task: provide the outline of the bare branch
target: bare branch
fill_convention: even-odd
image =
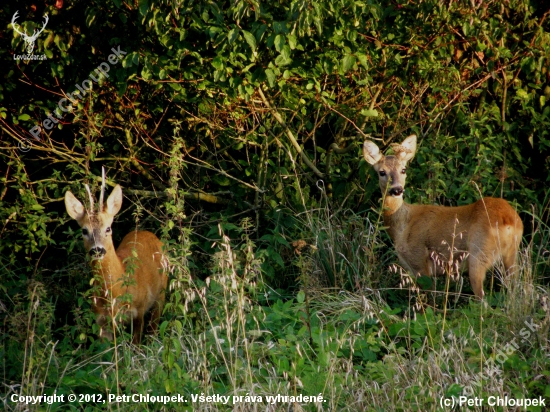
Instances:
[[[294,136],[277,110],[271,106],[260,87],[258,91],[263,102],[266,106],[271,112],[274,117],[281,125],[284,129],[287,136],[295,148],[302,158],[303,162],[320,178],[324,178],[324,174],[318,170],[316,166],[312,163],[296,140]]]

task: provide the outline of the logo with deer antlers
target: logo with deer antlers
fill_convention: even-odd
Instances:
[[[42,27],[40,30],[36,29],[33,31],[32,35],[27,35],[26,31],[22,31],[17,28],[16,25],[20,25],[16,21],[18,17],[18,10],[13,15],[11,23],[14,30],[16,32],[22,37],[26,44],[26,50],[28,55],[32,55],[33,49],[34,51],[35,42],[40,34],[43,32],[49,20],[48,15],[44,15],[44,22]]]

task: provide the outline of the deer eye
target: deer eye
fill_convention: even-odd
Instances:
[[[84,228],[83,230],[82,228],[82,233],[85,237],[86,236],[88,235],[88,230]]]
[[[380,170],[382,171],[379,171],[379,176],[383,177],[386,176],[386,172],[384,170]]]
[[[107,227],[106,229],[106,233],[111,233],[111,227]]]
[[[403,174],[407,173],[406,172],[406,170],[404,167],[401,172]]]

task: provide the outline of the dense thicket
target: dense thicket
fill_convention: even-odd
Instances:
[[[360,144],[367,133],[387,145],[411,131],[420,135],[421,148],[414,164],[409,195],[414,201],[464,203],[484,195],[503,196],[520,204],[521,210],[544,200],[548,174],[550,91],[548,18],[542,5],[522,0],[507,2],[447,2],[435,1],[247,2],[143,1],[135,2],[69,2],[57,9],[53,6],[2,5],[2,20],[6,23],[0,46],[3,62],[0,102],[2,131],[1,254],[6,269],[39,272],[60,262],[66,218],[61,201],[65,189],[81,191],[83,182],[96,182],[102,165],[106,167],[110,182],[121,183],[132,200],[139,201],[154,217],[147,225],[190,225],[196,233],[205,237],[218,219],[231,221],[233,215],[253,217],[259,238],[269,233],[299,238],[299,233],[282,232],[283,216],[314,207],[327,194],[332,208],[364,209],[379,195],[360,161]],[[107,76],[65,114],[57,104],[112,54],[112,47],[124,51],[122,62],[112,65]],[[47,55],[47,60],[23,62],[11,58],[26,46],[7,22],[18,9],[21,23],[31,32],[46,12],[50,17],[46,30],[38,38],[34,53]],[[50,131],[44,129],[39,143],[27,132],[53,112],[63,119]],[[352,149],[339,156],[331,147],[332,143]],[[17,151],[18,143],[33,142],[30,152]]]

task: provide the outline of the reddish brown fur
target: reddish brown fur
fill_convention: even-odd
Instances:
[[[168,279],[165,272],[166,260],[163,254],[161,241],[152,233],[147,231],[135,231],[126,235],[116,251],[113,245],[110,228],[114,217],[120,209],[122,202],[122,191],[118,184],[99,212],[94,213],[92,205],[89,211],[85,211],[84,207],[69,190],[64,197],[68,214],[77,221],[83,230],[84,244],[86,251],[97,250],[104,252],[103,257],[93,258],[91,262],[94,276],[101,279],[100,294],[93,297],[93,310],[97,316],[97,321],[100,326],[100,336],[112,339],[112,333],[104,328],[109,318],[124,311],[133,322],[133,342],[137,344],[141,341],[145,314],[151,309],[151,321],[150,326],[153,333],[157,329],[164,304],[166,287]],[[122,301],[124,295],[130,296],[131,302]]]
[[[502,260],[507,274],[516,269],[516,257],[523,232],[523,225],[517,213],[506,200],[495,198],[484,198],[470,205],[455,207],[447,207],[427,205],[411,205],[403,201],[403,190],[405,182],[407,162],[414,156],[416,149],[416,136],[409,136],[397,149],[395,156],[384,156],[373,142],[366,141],[363,150],[365,159],[372,165],[379,175],[381,189],[384,194],[384,222],[394,243],[401,264],[415,275],[442,275],[444,267],[436,262],[448,262],[451,258],[451,249],[454,261],[460,256],[467,257],[468,269],[472,288],[476,296],[482,299],[484,295],[483,286],[487,270]]]

